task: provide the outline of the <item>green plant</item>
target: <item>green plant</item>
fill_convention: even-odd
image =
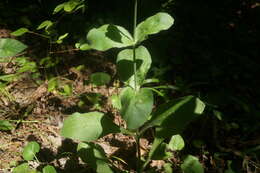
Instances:
[[[133,37],[127,30],[122,27],[117,25],[107,24],[100,27],[90,30],[87,36],[88,43],[81,44],[77,43],[76,46],[85,50],[93,49],[101,51],[105,51],[112,48],[127,48],[119,52],[116,60],[118,73],[120,80],[125,84],[118,96],[113,96],[112,102],[115,103],[114,107],[118,108],[122,117],[126,121],[127,128],[120,127],[114,124],[112,120],[102,113],[98,112],[82,113],[75,113],[65,120],[61,132],[62,136],[82,141],[78,146],[79,156],[93,168],[98,172],[112,172],[111,165],[102,148],[91,142],[111,133],[122,133],[133,136],[136,140],[137,152],[137,171],[142,173],[151,160],[164,159],[168,158],[172,156],[167,150],[168,144],[163,141],[171,138],[176,139],[180,138],[172,135],[180,134],[184,129],[187,124],[193,120],[204,111],[205,105],[201,100],[193,96],[188,96],[172,100],[164,104],[160,105],[157,109],[153,111],[154,103],[154,98],[153,91],[156,89],[149,87],[143,87],[146,84],[154,80],[145,79],[152,62],[150,52],[140,43],[148,38],[149,35],[155,34],[163,30],[166,30],[172,26],[174,21],[172,17],[166,13],[159,13],[146,19],[146,20],[137,25],[137,0],[135,0],[134,9],[134,22]],[[144,163],[141,163],[140,142],[141,137],[149,128],[155,128],[155,138],[151,149],[148,155],[145,159]],[[183,144],[173,144],[170,141],[170,149],[181,149]],[[170,170],[169,165],[167,169]]]
[[[30,161],[35,160],[39,165],[40,163],[36,155],[40,150],[40,145],[36,142],[32,141],[34,142],[30,142],[24,147],[22,155],[24,160],[26,161]],[[36,169],[31,169],[28,163],[24,163],[20,165],[13,169],[13,173],[41,173],[41,172],[34,170]],[[50,165],[43,166],[42,173],[56,173],[56,171],[54,167]]]

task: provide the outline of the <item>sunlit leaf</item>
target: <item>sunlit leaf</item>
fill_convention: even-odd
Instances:
[[[90,50],[91,49],[90,45],[85,43],[85,44],[80,45],[76,45],[77,49],[78,48],[83,51],[88,50]],[[78,46],[79,47],[77,47],[77,46]]]
[[[149,118],[150,115],[152,111],[153,105],[153,94],[151,90],[146,88],[141,88],[138,92],[133,89],[129,87],[128,87],[123,90],[122,90],[120,94],[121,104],[121,109],[120,111],[121,115],[126,122],[128,130],[129,129],[136,129],[143,125]]]
[[[73,89],[71,85],[69,84],[67,84],[63,86],[64,95],[68,96],[72,95]]]
[[[48,82],[48,90],[49,92],[53,91],[57,88],[58,84],[58,79],[56,78],[51,78]]]
[[[40,150],[40,145],[36,142],[32,141],[34,142],[30,142],[24,147],[23,152],[23,156],[24,160],[30,161],[28,160],[33,160],[37,152],[38,153]]]
[[[113,173],[112,169],[109,166],[109,162],[102,147],[97,144],[91,143],[79,143],[78,147],[77,148],[78,153],[81,159],[85,162],[91,167],[98,173]]]
[[[54,14],[55,14],[61,11],[64,7],[65,3],[63,3],[58,5],[57,5],[54,10],[53,13]]]
[[[29,163],[24,163],[20,165],[15,168],[14,168],[12,173],[37,173],[37,171],[35,170],[30,169],[29,165],[27,164]]]
[[[167,163],[163,165],[164,169],[164,173],[173,173],[172,164],[171,163]]]
[[[44,172],[42,173],[57,173],[54,167],[50,165],[48,165],[44,167],[42,171]]]
[[[63,39],[67,37],[69,33],[66,33],[60,36],[59,37],[57,41],[55,41],[59,44],[63,42]]]
[[[9,131],[7,130],[12,130],[14,128],[12,124],[7,120],[0,120],[0,130]]]
[[[45,28],[45,30],[46,30],[53,25],[53,22],[49,20],[46,20],[42,22],[37,28],[37,30],[39,30]]]
[[[15,73],[17,74],[10,74],[4,75],[0,75],[0,80],[8,82],[17,81],[15,80],[19,79],[20,75],[19,77],[19,74]]]
[[[183,149],[185,145],[183,138],[179,135],[173,135],[171,138],[171,139],[168,145],[168,149],[175,151],[178,151]]]
[[[112,95],[110,98],[112,106],[117,109],[120,110],[121,108],[121,101],[118,95]]]
[[[14,39],[6,38],[0,38],[0,58],[2,58],[14,56],[23,51],[27,48],[27,46],[19,41]]]
[[[120,52],[119,53],[117,59],[117,67],[120,80],[131,86],[133,88],[135,88],[134,68],[133,63],[133,49],[126,49]],[[139,46],[135,51],[136,59],[136,69],[137,67],[136,75],[137,79],[136,83],[138,88],[142,85],[145,79],[146,75],[150,68],[152,60],[150,54],[147,49],[143,46]]]
[[[95,29],[90,30],[87,36],[87,39],[91,48],[94,49],[102,51],[105,51],[111,48],[120,48],[132,45],[133,44],[133,40],[131,35],[127,30],[120,26],[107,24]]]
[[[88,113],[82,113],[84,114],[79,113],[75,113],[69,116],[64,122],[64,124],[61,131],[61,135],[65,137],[74,139],[82,141],[92,141],[102,137],[110,133],[115,133],[120,132],[120,128],[116,125],[113,122],[110,118],[102,113],[98,112],[92,112]]]
[[[11,35],[16,36],[20,36],[28,32],[29,30],[26,28],[21,28],[11,33]]]
[[[191,155],[189,155],[183,160],[185,161],[181,164],[181,168],[184,173],[204,173],[204,169],[200,162],[199,162],[198,158],[195,157]]]
[[[76,6],[80,4],[80,2],[78,1],[72,0],[70,0],[64,4],[64,11],[68,12],[72,12],[75,8]]]
[[[174,20],[169,14],[160,12],[155,15],[148,18],[144,21],[139,24],[136,29],[136,41],[140,42],[144,40],[149,36],[147,35],[155,34],[163,30],[167,30],[168,29],[173,25],[174,21]]]

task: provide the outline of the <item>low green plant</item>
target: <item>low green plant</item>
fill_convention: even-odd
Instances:
[[[141,43],[146,40],[149,36],[160,32],[160,31],[169,29],[173,24],[174,20],[169,14],[160,12],[137,25],[137,0],[135,0],[134,9],[134,27],[132,36],[125,28],[117,25],[109,24],[90,30],[87,36],[88,43],[80,44],[75,44],[79,48],[84,47],[84,50],[94,49],[101,51],[105,51],[112,48],[126,48],[118,53],[116,62],[119,79],[125,84],[118,96],[113,96],[112,100],[115,104],[114,107],[118,108],[121,116],[125,120],[127,128],[120,127],[114,123],[110,118],[103,113],[99,112],[79,113],[74,113],[65,120],[60,134],[65,137],[81,141],[78,145],[77,151],[82,160],[88,164],[99,173],[103,173],[113,172],[110,161],[105,155],[104,150],[98,145],[92,142],[110,133],[121,133],[135,137],[137,149],[137,164],[136,168],[137,172],[143,172],[151,160],[163,160],[172,157],[172,153],[167,150],[181,150],[184,144],[177,135],[181,133],[189,123],[203,113],[205,105],[200,99],[194,96],[187,96],[180,98],[171,100],[159,106],[155,109],[154,106],[154,94],[155,88],[149,87],[145,87],[146,84],[154,81],[145,78],[151,66],[152,60],[149,51]],[[155,135],[151,150],[142,163],[140,148],[140,139],[145,132],[150,128],[155,128]],[[169,138],[175,141],[179,141],[179,143],[174,142],[166,143]],[[186,173],[189,167],[186,163],[183,167]],[[191,159],[193,163],[193,158],[188,157],[188,163]],[[168,164],[167,170],[171,170]],[[204,171],[197,171],[200,173]]]
[[[31,142],[29,142],[24,148],[22,154],[23,159],[26,161],[28,161],[25,163],[23,163],[19,165],[13,169],[13,173],[41,173],[41,172],[34,169],[31,169],[28,163],[27,162],[30,161],[36,161],[39,165],[41,164],[36,155],[40,150],[40,146],[37,142],[33,141]],[[43,166],[42,173],[56,173],[56,171],[54,167],[50,165]]]

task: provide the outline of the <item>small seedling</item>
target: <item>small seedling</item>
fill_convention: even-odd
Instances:
[[[27,161],[31,161],[35,160],[39,165],[41,164],[36,155],[40,150],[40,145],[36,142],[32,141],[34,142],[30,142],[24,147],[22,155],[24,160]],[[13,169],[13,173],[41,173],[41,172],[34,170],[36,169],[31,169],[28,163],[24,163],[20,165]],[[42,173],[56,173],[56,171],[54,167],[50,165],[47,165],[42,169]]]

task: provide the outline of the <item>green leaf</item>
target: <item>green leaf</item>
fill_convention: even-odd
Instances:
[[[26,45],[17,40],[8,38],[0,38],[0,58],[2,58],[14,56],[26,49],[27,47]]]
[[[36,142],[30,142],[24,147],[23,152],[23,158],[28,161],[31,160],[33,160],[37,152],[38,153],[40,150],[40,145]]]
[[[91,74],[90,78],[90,82],[97,86],[100,86],[108,84],[110,82],[111,78],[109,74],[102,72],[99,72]]]
[[[50,92],[55,90],[58,86],[58,79],[56,78],[51,78],[48,82],[48,91]]]
[[[133,88],[135,87],[134,76],[133,57],[133,49],[126,49],[120,52],[119,53],[117,59],[117,67],[120,80],[121,80],[132,87]],[[152,62],[150,54],[147,49],[143,46],[138,46],[140,47],[136,48],[136,56],[137,72],[136,70],[137,82],[138,88],[143,84],[147,73],[149,70]]]
[[[199,162],[198,158],[195,157],[191,155],[189,155],[183,160],[185,161],[181,164],[181,168],[184,173],[204,173],[204,169],[200,162]]]
[[[42,22],[37,28],[37,30],[39,30],[45,28],[45,30],[46,30],[53,25],[53,22],[49,20],[46,20]]]
[[[27,61],[21,64],[18,64],[22,67],[16,72],[20,73],[29,72],[36,72],[37,70],[37,64],[34,62]]]
[[[55,41],[59,44],[60,44],[64,41],[62,40],[67,37],[69,33],[66,33],[60,36],[59,37],[57,41]]]
[[[26,28],[21,28],[11,33],[11,35],[16,36],[20,36],[28,32],[29,30]]]
[[[63,87],[63,91],[60,92],[61,95],[68,96],[72,95],[73,90],[72,85],[68,84],[65,84]]]
[[[173,155],[173,153],[168,150],[167,151],[168,145],[166,143],[162,142],[163,143],[159,143],[161,144],[157,147],[152,156],[152,160],[165,160],[172,157]]]
[[[50,165],[48,165],[43,168],[43,173],[56,173],[56,171],[54,167]]]
[[[98,112],[91,112],[89,113],[85,113],[83,114],[79,113],[75,113],[69,116],[64,122],[64,124],[61,130],[61,135],[65,137],[74,139],[82,141],[92,141],[102,137],[110,133],[115,133],[120,132],[120,128],[112,122],[112,120],[102,113]]]
[[[98,173],[113,173],[112,169],[109,166],[109,162],[102,147],[97,144],[91,143],[79,143],[77,149],[79,155],[82,160],[87,163],[91,167]]]
[[[146,166],[154,155],[157,149],[165,139],[170,137],[173,135],[180,134],[189,123],[203,113],[205,106],[205,105],[202,101],[197,98],[193,96],[187,96],[179,99],[173,100],[158,107],[158,108],[153,114],[151,120],[143,127],[149,127],[158,126],[156,129],[156,133],[155,138],[148,156],[147,160],[144,165]]]
[[[37,173],[37,171],[35,170],[30,169],[28,163],[24,163],[20,165],[15,168],[14,169],[12,173]]]
[[[53,13],[54,14],[55,14],[61,11],[64,7],[65,3],[63,3],[58,5],[57,5],[54,10]]]
[[[112,95],[110,98],[111,102],[113,107],[119,110],[121,109],[121,101],[118,95]]]
[[[86,44],[79,45],[79,47],[78,48],[83,51],[88,50],[89,50],[91,49],[90,45],[85,43]]]
[[[172,136],[167,148],[174,151],[179,151],[183,149],[185,145],[183,138],[179,135],[174,135]]]
[[[147,39],[148,35],[155,34],[163,30],[167,30],[168,29],[173,25],[174,21],[174,20],[169,14],[160,12],[155,15],[148,18],[144,21],[139,24],[136,29],[136,39],[134,39],[138,42],[141,42],[146,39]]]
[[[14,127],[13,126],[9,121],[5,120],[0,120],[0,130],[9,131],[7,130],[12,130]]]
[[[105,51],[111,48],[119,48],[126,47],[132,45],[133,45],[133,39],[131,35],[127,30],[120,26],[107,24],[95,29],[97,28],[90,30],[87,36],[87,39],[91,48],[94,49],[102,51]]]
[[[163,165],[164,169],[164,173],[173,173],[172,164],[171,163],[167,163]]]
[[[153,94],[151,90],[146,88],[142,88],[138,91],[136,91],[129,87],[127,87],[122,90],[120,94],[121,104],[122,107],[120,111],[121,115],[126,122],[128,129],[136,129],[143,125],[149,118],[152,111],[153,105]]]
[[[0,80],[8,82],[17,81],[15,80],[19,79],[19,74],[15,73],[17,74],[0,75]]]
[[[64,11],[68,12],[72,12],[75,8],[76,6],[80,4],[80,2],[75,0],[70,0],[67,2],[65,2],[64,7]]]
[[[193,96],[187,96],[182,98],[174,100],[173,100],[158,107],[158,108],[153,114],[151,120],[147,123],[151,126],[159,126],[157,129],[157,135],[161,136],[162,137],[171,137],[171,136],[176,134],[180,134],[188,124],[204,112],[205,104],[199,99]]]

